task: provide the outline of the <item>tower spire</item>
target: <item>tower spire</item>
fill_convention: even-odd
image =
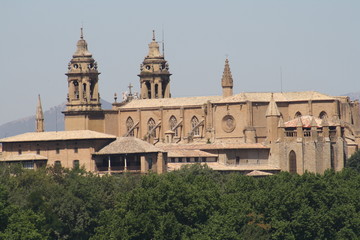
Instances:
[[[81,27],[81,36],[80,37],[82,41],[83,39],[83,27]]]
[[[233,80],[232,75],[230,70],[229,61],[227,57],[226,58],[225,63],[224,70],[222,78],[222,82],[223,96],[224,97],[232,96],[233,94]]]
[[[38,99],[36,111],[36,132],[44,132],[44,117],[42,107],[40,95],[39,93],[38,98]]]

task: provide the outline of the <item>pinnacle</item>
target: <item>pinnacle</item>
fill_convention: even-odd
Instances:
[[[233,80],[229,64],[229,62],[228,58],[226,58],[225,63],[224,70],[222,78],[222,87],[233,87]]]
[[[269,105],[266,112],[266,117],[273,116],[281,116],[281,115],[279,111],[276,103],[273,97],[273,93],[271,96],[271,101],[270,99]]]
[[[40,96],[40,93],[38,96],[38,100],[36,114],[36,119],[44,119],[42,107]]]

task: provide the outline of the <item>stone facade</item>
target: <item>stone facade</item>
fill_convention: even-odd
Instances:
[[[346,97],[331,96],[314,91],[266,93],[243,93],[233,94],[233,79],[231,74],[229,60],[225,60],[224,72],[221,80],[222,96],[212,96],[172,98],[170,92],[170,75],[169,66],[160,50],[154,34],[149,46],[149,53],[141,64],[139,76],[140,96],[136,97],[131,92],[119,103],[116,96],[112,110],[101,110],[98,88],[99,74],[96,63],[88,49],[82,33],[77,45],[77,49],[68,67],[68,87],[67,108],[65,112],[65,131],[90,130],[119,137],[135,137],[146,141],[163,150],[167,155],[149,153],[148,157],[159,161],[155,171],[160,173],[167,169],[175,169],[183,163],[206,162],[215,169],[222,171],[264,171],[272,173],[279,171],[287,171],[301,173],[308,171],[321,173],[330,168],[341,170],[344,166],[347,157],[356,151],[360,143],[360,130],[359,103]],[[99,158],[88,139],[84,144],[89,144],[89,148],[85,154],[95,153],[95,164],[111,171],[111,158],[124,169],[126,156],[115,153],[109,154],[109,165],[106,158]],[[134,155],[131,161],[144,162],[147,158],[141,155]],[[67,166],[71,167],[74,156],[63,156]],[[52,155],[56,146],[52,146],[48,154]],[[149,165],[143,164],[141,170],[146,171]],[[65,142],[63,148],[67,146],[74,142]],[[96,170],[94,166],[89,165],[87,169]]]
[[[348,97],[334,97],[312,91],[302,92],[260,93],[245,93],[233,94],[233,80],[228,59],[226,59],[223,76],[221,80],[222,96],[171,98],[170,90],[170,76],[168,64],[159,50],[159,46],[154,37],[149,45],[149,53],[142,64],[139,76],[141,93],[140,99],[133,99],[113,104],[113,110],[83,112],[81,108],[72,108],[72,114],[65,112],[66,130],[89,129],[119,136],[133,136],[147,141],[157,146],[166,148],[170,157],[169,165],[183,159],[199,160],[204,153],[212,154],[217,163],[226,166],[236,167],[240,171],[244,169],[293,171],[299,173],[306,171],[321,172],[329,168],[339,170],[343,168],[345,159],[357,149],[360,142],[359,130],[359,106],[357,101],[351,102]],[[325,123],[313,126],[284,127],[284,122],[295,121],[303,116],[308,116],[312,119],[326,119]],[[189,156],[178,157],[173,151],[187,151]],[[327,122],[331,122],[336,125],[326,126]],[[193,150],[201,151],[196,155]]]

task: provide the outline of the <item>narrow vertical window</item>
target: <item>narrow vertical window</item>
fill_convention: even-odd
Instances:
[[[176,136],[178,136],[178,131],[177,127],[175,130],[175,128],[177,124],[177,120],[175,116],[171,116],[169,121],[170,129],[170,130],[174,131],[174,136],[178,137]]]
[[[134,122],[132,118],[130,117],[128,117],[126,121],[126,124],[127,132],[129,132],[129,136],[133,137],[134,135],[134,130],[130,130],[133,128],[134,124]]]
[[[289,155],[289,172],[292,173],[297,173],[297,166],[296,159],[296,155],[294,151],[291,151]]]
[[[148,132],[150,132],[150,136],[154,138],[156,138],[156,130],[152,128],[156,127],[155,126],[155,122],[153,118],[150,118],[148,122]]]
[[[191,125],[193,130],[194,136],[198,136],[200,135],[199,126],[198,128],[199,121],[197,117],[195,116],[193,116],[191,120]]]

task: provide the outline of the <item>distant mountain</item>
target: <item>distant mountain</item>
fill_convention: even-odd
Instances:
[[[344,96],[349,96],[351,100],[355,100],[358,99],[359,101],[360,97],[360,92],[354,92],[346,94],[342,95]]]
[[[32,132],[35,131],[35,115],[16,120],[0,125],[0,138],[4,138],[28,132]],[[64,115],[61,113],[66,109],[66,104],[62,102],[62,104],[52,107],[48,110],[44,112],[45,126],[45,131],[64,131]],[[102,109],[112,109],[112,104],[102,99],[101,98]]]

